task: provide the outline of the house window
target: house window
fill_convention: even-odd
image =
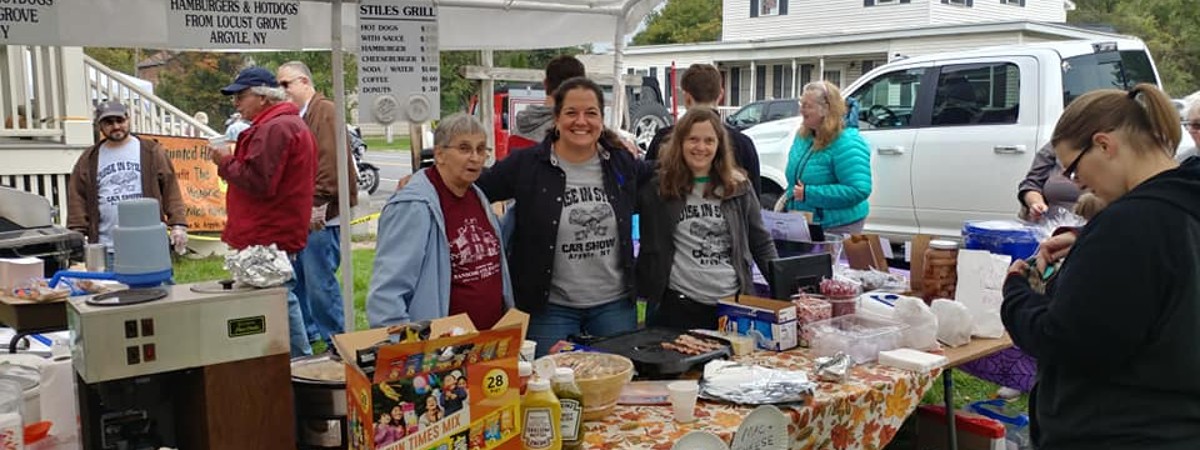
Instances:
[[[1017,6],[1024,7],[1025,5],[1025,0],[1001,0],[1001,3],[1004,4]]]
[[[740,67],[731,67],[729,79],[730,80],[729,99],[729,106],[741,106],[740,97],[741,73]]]
[[[944,4],[971,7],[973,6],[973,0],[941,0],[941,3]]]
[[[784,67],[781,65],[774,65],[772,68],[772,95],[774,99],[783,98],[784,78]]]
[[[910,4],[912,0],[864,0],[864,6],[868,7],[873,6],[883,5],[900,4]]]
[[[750,0],[750,17],[766,17],[784,15],[788,15],[788,0]]]
[[[862,60],[862,69],[861,71],[864,75],[874,69],[877,65],[876,61],[870,60]]]
[[[837,86],[842,86],[842,74],[841,70],[826,70],[823,74],[823,79]]]
[[[760,100],[766,98],[766,67],[763,67],[755,72],[755,85],[754,100]]]
[[[805,64],[801,66],[800,75],[800,86],[803,86],[807,84],[812,81],[812,74],[814,66],[810,64]]]
[[[785,67],[783,75],[783,88],[784,96],[789,97],[793,97],[794,87],[794,71],[792,67]]]

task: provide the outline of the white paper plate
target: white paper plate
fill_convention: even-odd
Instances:
[[[728,450],[729,448],[725,442],[713,433],[705,431],[692,431],[685,435],[673,445],[672,450]]]
[[[745,418],[735,434],[732,441],[731,450],[786,450],[788,446],[788,417],[776,407],[771,405],[764,405],[755,409]]]

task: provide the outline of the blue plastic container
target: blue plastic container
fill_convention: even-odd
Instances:
[[[1032,229],[1016,221],[966,221],[963,227],[962,232],[965,248],[975,250],[985,250],[995,254],[1007,255],[1014,260],[1028,258],[1036,252],[1038,245],[1038,241]]]

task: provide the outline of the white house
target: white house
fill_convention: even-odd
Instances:
[[[764,99],[795,97],[799,88],[811,80],[825,79],[843,87],[876,66],[896,58],[930,53],[999,45],[1073,39],[1102,39],[1118,35],[1065,25],[1066,13],[1076,7],[1072,2],[1061,0],[725,0],[723,4],[723,25],[721,41],[695,44],[632,46],[627,49],[625,62],[629,72],[657,77],[663,86],[670,86],[668,71],[673,63],[680,72],[692,63],[707,63],[717,65],[725,76],[725,106],[734,107]],[[670,103],[671,89],[664,89]]]

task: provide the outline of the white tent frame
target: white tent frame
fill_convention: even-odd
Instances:
[[[558,47],[603,41],[605,28],[612,26],[614,44],[613,93],[624,93],[623,81],[625,37],[630,31],[629,24],[638,24],[664,0],[431,0],[439,12],[439,43],[442,50],[483,50],[486,65],[491,65],[491,51]],[[60,0],[53,5],[59,17],[53,22],[55,38],[31,38],[53,42],[4,41],[0,45],[17,44],[173,48],[186,50],[168,42],[167,24],[155,15],[164,13],[164,0]],[[304,30],[300,42],[290,48],[266,45],[256,48],[222,48],[214,51],[257,51],[295,49],[332,49],[333,84],[336,120],[345,124],[344,33],[356,33],[357,17],[346,19],[348,5],[356,4],[360,0],[299,0],[301,7],[297,27]],[[355,330],[353,276],[350,231],[340,233],[342,269],[342,289],[346,331]],[[350,211],[347,153],[337,152],[339,194],[338,203],[341,211]],[[494,84],[485,79],[481,95],[485,102],[491,102]],[[612,110],[618,112],[626,107],[625,95],[614,95]],[[336,142],[345,147],[347,136],[345,127],[336,127]],[[613,113],[609,126],[619,129],[625,114]],[[492,123],[493,109],[488,107],[481,112],[486,123]],[[330,18],[328,42],[323,37],[326,15]]]
[[[532,0],[509,0],[501,2],[481,0],[434,0],[435,6],[472,8],[487,11],[534,11],[590,14],[615,18],[613,72],[614,77],[612,115],[610,126],[617,129],[621,128],[626,100],[623,94],[625,87],[623,82],[625,38],[629,32],[628,23],[638,24],[654,7],[666,0],[621,0],[612,3],[607,7],[594,7],[596,2],[564,0],[560,2],[547,2]],[[330,0],[332,12],[331,16],[333,82],[334,100],[336,106],[336,120],[340,123],[346,123],[345,107],[344,66],[342,0]],[[348,228],[340,234],[341,259],[345,262],[342,271],[342,291],[345,315],[345,330],[350,331],[355,329],[353,285],[353,271],[346,268],[352,265],[350,235]],[[338,152],[339,210],[350,211],[347,167],[349,162],[345,152]],[[484,65],[491,66],[491,50],[512,48],[499,39],[479,46],[484,51],[485,57]],[[494,95],[494,82],[484,80],[481,95],[489,104]],[[493,120],[493,108],[482,108],[483,123],[490,124]],[[337,139],[341,146],[346,146],[345,127],[336,127]],[[439,28],[447,25],[439,22]]]

